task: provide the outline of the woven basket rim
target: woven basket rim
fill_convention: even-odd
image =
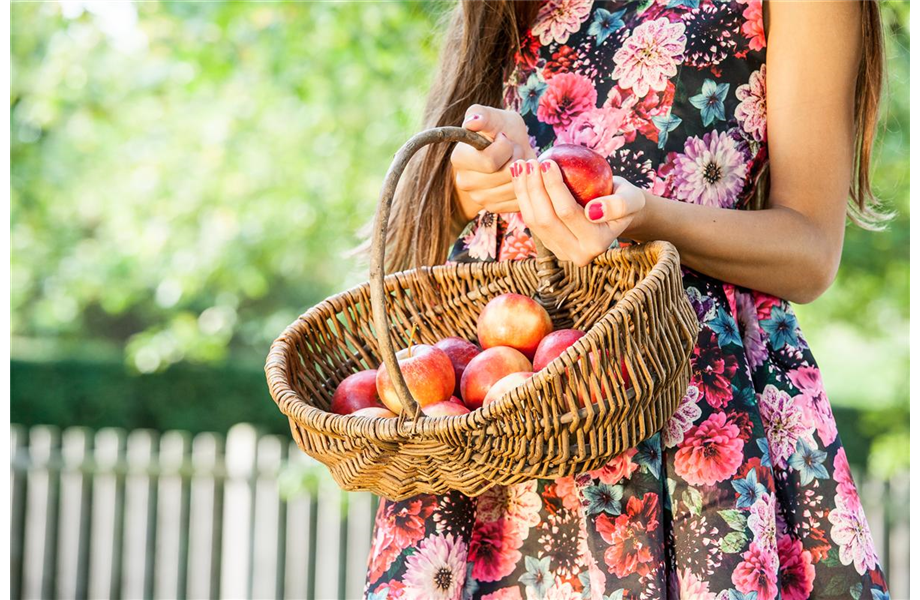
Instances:
[[[320,416],[319,427],[312,426],[308,428],[339,436],[353,435],[347,425],[355,419],[367,419],[373,426],[373,439],[389,442],[397,442],[427,435],[430,429],[446,426],[449,430],[466,432],[478,429],[492,421],[512,414],[516,408],[514,395],[534,393],[538,386],[543,387],[559,374],[560,365],[588,351],[591,341],[599,342],[601,322],[624,319],[631,312],[639,308],[636,298],[644,288],[650,287],[653,280],[667,278],[668,263],[676,262],[679,269],[679,256],[675,247],[667,241],[651,241],[639,245],[612,249],[597,257],[592,265],[614,255],[651,254],[654,262],[652,268],[609,309],[588,328],[585,335],[533,376],[489,405],[462,415],[435,417],[421,415],[414,421],[403,416],[390,419],[349,415],[340,415],[322,410],[314,406],[293,389],[289,381],[287,361],[293,348],[289,338],[298,334],[301,327],[311,319],[329,312],[336,313],[335,304],[369,285],[367,281],[327,298],[309,309],[288,326],[272,344],[265,365],[265,370],[272,396],[282,413],[307,428],[305,415]],[[444,270],[455,270],[464,264],[446,264],[395,273],[385,277],[386,290],[400,286],[399,279],[416,271],[438,272]],[[488,269],[500,263],[476,263]],[[593,403],[584,408],[593,412]]]

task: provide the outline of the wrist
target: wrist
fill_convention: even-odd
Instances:
[[[635,213],[629,224],[623,232],[623,236],[638,241],[647,241],[649,238],[648,226],[653,220],[650,214],[653,210],[657,197],[646,190],[640,189],[644,202],[643,208]]]

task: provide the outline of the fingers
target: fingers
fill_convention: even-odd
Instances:
[[[645,202],[643,193],[621,178],[614,177],[614,194],[597,198],[587,204],[584,213],[591,222],[598,223],[613,222],[631,217],[644,208]]]
[[[514,162],[512,173],[515,191],[524,221],[536,236],[540,238],[550,249],[557,251],[562,248],[578,248],[578,241],[556,214],[552,202],[544,187],[539,164],[536,160]]]
[[[493,142],[485,149],[480,151],[465,143],[457,143],[451,155],[451,161],[456,171],[466,170],[484,173],[494,173],[500,171],[502,167],[512,159],[515,149],[515,144],[503,133],[499,133]]]

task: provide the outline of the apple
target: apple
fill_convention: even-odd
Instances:
[[[462,398],[466,406],[471,410],[475,410],[481,407],[490,388],[497,382],[506,376],[516,372],[532,371],[532,365],[526,356],[516,349],[504,346],[496,346],[483,351],[471,361],[464,372],[461,383]]]
[[[452,402],[456,404],[458,404],[465,407],[465,405],[461,399],[456,395],[452,395],[449,399],[448,402]]]
[[[563,329],[554,331],[542,339],[538,347],[534,356],[533,365],[534,371],[539,371],[546,367],[549,363],[560,355],[570,346],[586,334],[585,332],[577,329]]]
[[[506,393],[532,377],[534,373],[529,371],[522,371],[509,374],[501,379],[491,386],[483,401],[483,406],[486,406],[496,401]]]
[[[448,337],[437,342],[434,346],[445,352],[452,362],[455,372],[455,378],[456,382],[454,393],[455,397],[460,395],[460,383],[463,372],[470,361],[482,351],[477,345],[458,337]]]
[[[396,418],[397,414],[381,406],[382,407],[367,407],[359,409],[353,412],[351,416],[360,416],[372,418]]]
[[[477,331],[480,344],[484,350],[499,346],[506,346],[518,350],[532,361],[540,341],[554,329],[549,313],[533,299],[519,294],[507,293],[496,297],[489,301],[480,313],[477,322]]]
[[[448,357],[442,350],[426,344],[417,344],[397,352],[396,356],[399,366],[411,394],[421,407],[448,400],[455,390],[455,377],[453,365]],[[403,409],[385,363],[378,368],[376,379],[376,387],[383,404],[393,412],[399,415]]]
[[[336,387],[330,407],[331,412],[339,414],[349,414],[363,408],[372,407],[383,407],[378,395],[376,385],[377,370],[370,369],[362,371],[348,376]]]
[[[466,406],[449,400],[441,402],[423,407],[422,411],[426,416],[431,417],[451,416],[467,414],[471,412]]]
[[[613,190],[613,174],[610,165],[604,157],[596,152],[583,146],[571,144],[557,144],[540,155],[538,161],[552,160],[559,166],[565,183],[578,203],[583,206],[595,198],[612,194]]]

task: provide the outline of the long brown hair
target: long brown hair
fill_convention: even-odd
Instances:
[[[423,118],[423,128],[460,124],[468,107],[473,104],[501,107],[503,79],[523,36],[536,17],[540,2],[505,0],[460,0],[456,9],[450,14],[437,73],[428,96]],[[387,237],[386,272],[442,263],[450,243],[463,225],[449,160],[451,145],[439,144],[420,151],[404,171],[393,203]],[[870,167],[879,114],[884,58],[880,10],[877,0],[861,1],[863,52],[857,75],[854,118],[856,145],[847,213],[850,219],[862,228],[880,229],[890,216],[882,210],[870,187]],[[769,165],[760,174],[753,198],[748,207],[764,207],[769,191]],[[366,252],[368,241],[356,250]],[[371,232],[369,227],[364,230],[365,240]]]

